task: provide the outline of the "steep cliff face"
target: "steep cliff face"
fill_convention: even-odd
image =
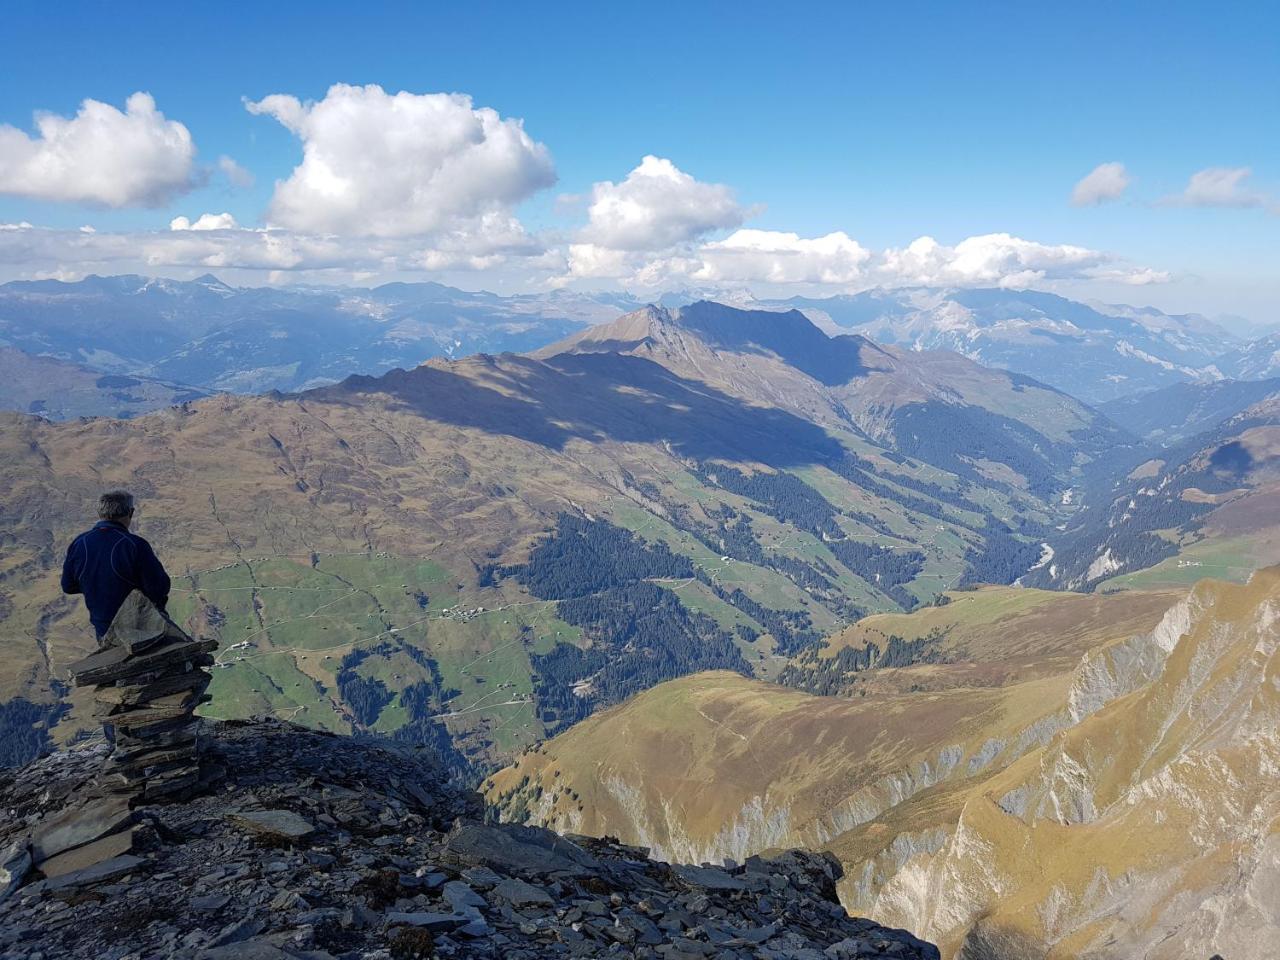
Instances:
[[[556,739],[491,781],[489,794],[513,812],[512,799],[538,794],[525,816],[652,842],[658,855],[714,859],[792,843],[835,852],[846,868],[839,890],[846,907],[886,923],[907,925],[939,943],[944,955],[972,960],[1056,957],[1266,956],[1280,928],[1280,750],[1280,665],[1280,570],[1273,567],[1243,586],[1205,581],[1133,632],[1095,633],[1066,673],[1004,677],[1005,685],[940,688],[947,677],[994,680],[976,664],[931,664],[899,670],[895,679],[872,680],[868,698],[812,697],[723,675],[703,675],[664,685]],[[994,661],[1028,622],[1026,617],[986,624],[985,655]],[[1118,615],[1128,598],[1098,598]],[[949,648],[954,659],[978,647],[958,642]],[[933,624],[947,610],[919,613]]]
[[[811,666],[820,672],[836,650],[897,637],[941,637],[932,648],[941,661],[851,674],[848,697],[818,697],[724,673],[705,674],[660,686],[554,739],[490,780],[489,798],[512,817],[573,830],[620,835],[652,847],[658,856],[697,860],[739,859],[760,850],[795,844],[817,848],[858,838],[856,862],[879,857],[900,833],[916,834],[955,824],[954,804],[940,801],[971,778],[987,776],[1047,742],[1054,734],[1150,676],[1156,643],[1150,639],[1176,594],[1132,594],[1090,597],[1003,588],[961,593],[946,607],[869,618],[835,638]],[[911,822],[898,823],[897,812],[919,807]]]
[[[946,844],[911,858],[874,898],[872,913],[883,919],[908,916],[958,957],[1086,956],[1104,958],[1210,955],[1263,958],[1272,950],[1280,920],[1280,733],[1280,570],[1260,571],[1246,587],[1205,581],[1171,612],[1151,639],[1164,657],[1153,677],[1068,729],[970,795]]]

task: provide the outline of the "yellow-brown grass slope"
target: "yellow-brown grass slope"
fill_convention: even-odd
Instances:
[[[1280,615],[1280,570],[1269,568],[1244,587],[1205,581],[1184,598],[1134,592],[1096,598],[980,591],[969,611],[961,603],[902,617],[878,617],[857,627],[866,635],[871,621],[902,634],[928,631],[949,616],[952,661],[886,671],[867,697],[818,697],[721,674],[706,674],[664,684],[565,733],[490,780],[488,795],[510,814],[649,844],[663,857],[718,860],[790,843],[834,850],[847,867],[841,893],[849,909],[922,931],[952,956],[971,958],[1209,956],[1264,957],[1280,929],[1280,841],[1277,837],[1280,699],[1275,652]],[[1042,662],[1022,656],[1050,619],[1057,621]]]

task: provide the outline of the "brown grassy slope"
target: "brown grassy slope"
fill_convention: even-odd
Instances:
[[[860,649],[872,642],[883,650],[893,635],[910,641],[933,634],[942,637],[934,648],[946,663],[903,670],[873,671],[858,679],[868,691],[904,691],[906,686],[1003,685],[1017,680],[1056,675],[1072,670],[1084,652],[1117,637],[1146,631],[1183,592],[1174,590],[1137,592],[1120,603],[1103,594],[1077,594],[989,585],[976,590],[947,593],[950,603],[939,607],[927,607],[909,614],[880,614],[866,617],[829,638],[808,660],[819,661],[835,656],[842,647]]]
[[[638,500],[633,481],[663,481],[679,472],[685,459],[721,458],[750,463],[765,459],[779,466],[808,464],[835,454],[841,447],[825,430],[784,411],[742,402],[637,358],[605,356],[542,362],[507,356],[430,364],[292,397],[220,397],[131,421],[96,420],[55,425],[11,413],[0,415],[0,479],[7,493],[0,501],[0,586],[7,612],[0,630],[0,699],[9,697],[82,653],[89,641],[76,603],[59,597],[56,574],[65,544],[91,521],[91,507],[102,488],[124,484],[142,498],[138,531],[152,540],[173,573],[202,571],[246,557],[287,556],[305,560],[314,552],[389,552],[405,556],[433,555],[446,568],[464,573],[493,555],[515,560],[560,509],[594,510],[611,494]]]
[[[947,616],[963,642],[952,648],[958,662],[870,672],[873,695],[848,699],[818,697],[725,674],[704,674],[661,685],[562,734],[492,779],[491,798],[565,828],[615,834],[653,846],[664,854],[698,859],[743,855],[772,846],[824,842],[931,785],[990,764],[1004,765],[1034,744],[1065,709],[1079,657],[1098,644],[1152,629],[1172,601],[1170,596],[1133,593],[1087,598],[1051,593],[1027,594],[1034,603],[1019,609],[1022,590],[1001,588],[980,594],[987,603],[980,615],[960,603],[901,616],[905,635],[923,635],[939,617]],[[1025,629],[1029,618],[1047,618],[1058,605],[1063,633],[1043,662],[1027,654]],[[1091,621],[1074,616],[1083,602],[1098,611]],[[1002,604],[1014,612],[995,614]]]
[[[146,413],[207,394],[206,391],[142,377],[109,376],[78,364],[49,357],[31,355],[15,348],[0,346],[0,409],[34,413],[53,420],[96,415],[107,412],[114,416],[129,417]]]

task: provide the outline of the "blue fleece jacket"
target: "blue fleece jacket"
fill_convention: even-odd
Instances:
[[[125,599],[132,590],[137,589],[164,611],[170,590],[170,579],[148,542],[116,522],[103,520],[76,538],[67,550],[61,581],[63,593],[83,594],[90,618],[99,638],[104,635]]]

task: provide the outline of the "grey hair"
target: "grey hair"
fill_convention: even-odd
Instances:
[[[99,518],[105,520],[122,520],[134,513],[134,496],[126,490],[113,490],[102,494],[99,500],[98,511]]]

